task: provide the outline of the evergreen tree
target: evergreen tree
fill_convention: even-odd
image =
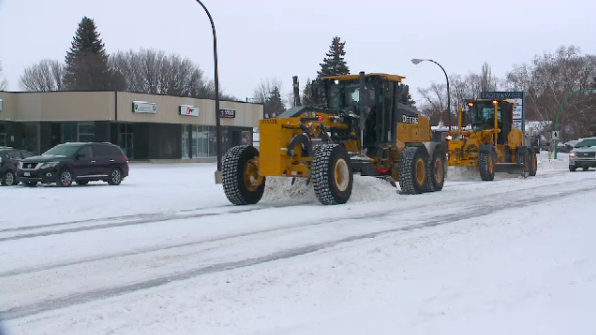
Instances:
[[[329,50],[326,54],[326,56],[323,61],[323,63],[320,63],[321,69],[318,73],[317,79],[321,79],[322,77],[338,75],[346,75],[350,73],[349,68],[345,59],[346,52],[345,49],[345,43],[347,42],[342,42],[340,37],[336,36],[332,40]]]
[[[339,75],[344,75],[351,74],[345,58],[346,53],[345,48],[346,41],[342,42],[340,37],[335,36],[332,40],[329,50],[326,54],[326,56],[320,64],[321,70],[317,72],[317,77],[314,83],[308,87],[310,92],[315,89],[317,98],[312,100],[312,105],[320,107],[326,106],[326,100],[325,91],[321,80],[323,77]]]
[[[68,52],[65,59],[66,63],[64,82],[67,90],[103,90],[122,89],[122,78],[117,74],[111,72],[108,63],[108,56],[105,50],[105,46],[93,20],[84,16],[79,25]]]
[[[273,114],[278,115],[284,112],[286,108],[281,96],[280,90],[278,86],[274,86],[271,91],[270,95],[265,102],[264,107],[264,113],[271,115]]]
[[[305,86],[302,93],[301,98],[301,102],[303,106],[313,106],[315,102],[313,97],[312,90],[312,83],[309,77]]]

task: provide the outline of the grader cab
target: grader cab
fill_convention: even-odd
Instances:
[[[465,106],[460,106],[458,122],[458,130],[450,132],[448,136],[449,158],[449,166],[462,167],[476,167],[483,181],[494,181],[495,172],[506,172],[512,174],[520,174],[524,176],[535,176],[537,171],[537,160],[536,155],[539,149],[526,144],[525,136],[522,130],[513,127],[513,110],[516,100],[506,99],[478,99],[465,101]],[[471,130],[463,130],[466,124],[471,126]]]
[[[275,118],[260,119],[260,151],[251,146],[235,146],[224,155],[222,170],[222,181],[225,193],[230,202],[236,205],[256,204],[263,197],[266,177],[306,178],[312,185],[317,198],[324,205],[344,204],[348,201],[352,192],[354,172],[362,175],[386,179],[396,186],[394,181],[398,181],[403,194],[417,194],[425,192],[440,191],[443,187],[446,163],[446,149],[443,144],[430,141],[431,133],[429,119],[419,115],[416,109],[403,103],[408,87],[402,84],[404,77],[385,74],[366,74],[362,72],[357,75],[346,75],[323,78],[322,82],[325,94],[326,108],[306,106],[295,106]]]

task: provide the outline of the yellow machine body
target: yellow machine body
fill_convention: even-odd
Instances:
[[[495,172],[523,173],[535,174],[536,164],[536,157],[533,148],[528,148],[525,144],[525,137],[522,130],[514,128],[512,116],[515,100],[505,99],[499,100],[478,99],[466,101],[467,112],[461,105],[459,110],[458,125],[458,130],[449,131],[448,149],[448,162],[449,166],[481,168],[481,152],[490,152],[492,157],[487,163],[488,175],[492,175],[486,180],[492,180]],[[471,130],[463,130],[466,124],[465,120],[469,121]],[[489,105],[493,109],[490,115]]]
[[[446,149],[443,143],[431,141],[432,136],[429,118],[421,116],[415,108],[406,104],[404,97],[408,96],[408,87],[400,83],[405,77],[379,73],[361,74],[326,77],[317,85],[324,85],[326,107],[295,106],[276,117],[259,120],[260,145],[258,150],[251,146],[238,146],[230,148],[224,157],[222,176],[224,189],[229,200],[236,205],[256,203],[261,199],[266,177],[280,177],[303,178],[312,183],[318,199],[324,204],[343,204],[350,198],[354,173],[385,179],[395,186],[397,180],[403,194],[417,194],[442,190],[446,165]]]

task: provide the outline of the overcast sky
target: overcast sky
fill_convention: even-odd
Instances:
[[[454,0],[400,1],[392,0],[307,0],[293,1],[271,0],[203,0],[214,18],[218,34],[220,81],[225,92],[243,99],[250,96],[263,77],[276,77],[284,81],[283,93],[291,92],[291,76],[298,75],[303,87],[308,77],[314,78],[333,36],[337,35],[346,41],[347,61],[351,71],[384,72],[406,76],[415,99],[417,87],[426,87],[431,81],[444,82],[444,75],[437,66],[429,62],[414,66],[410,58],[431,58],[441,63],[449,73],[465,74],[469,71],[479,71],[484,61],[488,61],[496,75],[503,75],[516,63],[528,61],[537,53],[554,50],[561,45],[577,45],[585,53],[596,54],[596,1],[586,0],[516,0],[488,1]],[[0,0],[0,57],[10,90],[19,90],[18,79],[24,68],[46,58],[63,59],[82,17],[87,16],[95,20],[108,52],[145,48],[161,49],[169,53],[177,53],[198,63],[209,77],[213,79],[213,62],[211,28],[207,17],[195,0],[113,0],[93,1],[71,0]]]

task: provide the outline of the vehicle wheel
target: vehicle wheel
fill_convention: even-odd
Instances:
[[[529,176],[536,176],[537,170],[537,156],[536,152],[532,149],[529,149],[530,157],[530,165]]]
[[[531,168],[530,157],[530,153],[529,149],[520,152],[518,147],[517,158],[517,163],[520,164],[520,161],[523,166],[523,171],[525,172],[529,172]]]
[[[73,181],[73,175],[71,171],[67,169],[65,169],[60,172],[58,180],[58,186],[63,187],[70,187]]]
[[[230,202],[235,205],[250,205],[258,203],[264,194],[266,178],[259,175],[259,152],[254,146],[248,146],[242,145],[233,147],[227,151],[223,158],[222,167],[222,182],[225,195]]]
[[[25,186],[32,187],[33,187],[37,186],[37,182],[33,182],[27,181],[28,182],[23,182]]]
[[[583,167],[583,169],[582,167],[583,171],[588,171],[589,169],[589,167]]]
[[[484,151],[479,153],[479,166],[480,174],[482,181],[493,181],[495,174],[495,154],[492,152],[486,152]]]
[[[399,162],[399,182],[400,188],[403,194],[418,194],[429,191],[428,171],[429,159],[426,148],[422,147],[413,146],[411,147],[405,147],[402,152]]]
[[[9,170],[10,171],[7,171],[1,179],[0,182],[2,186],[11,186],[15,185],[16,178],[15,173]]]
[[[85,186],[90,182],[86,180],[77,180],[79,181],[75,181],[77,185],[81,186]]]
[[[351,196],[353,185],[353,171],[351,161],[347,151],[343,146],[336,144],[326,144],[319,147],[314,158],[311,173],[314,191],[317,198],[323,205],[330,205],[345,204]]]
[[[428,188],[430,192],[436,191],[440,191],[443,189],[445,178],[445,159],[446,155],[442,145],[437,145],[434,150],[427,170],[428,178]]]
[[[111,185],[120,185],[122,181],[122,171],[118,168],[114,168],[111,172],[108,180],[108,184]]]
[[[577,168],[578,167],[572,166],[570,164],[569,169],[569,171],[572,172],[576,172]]]

